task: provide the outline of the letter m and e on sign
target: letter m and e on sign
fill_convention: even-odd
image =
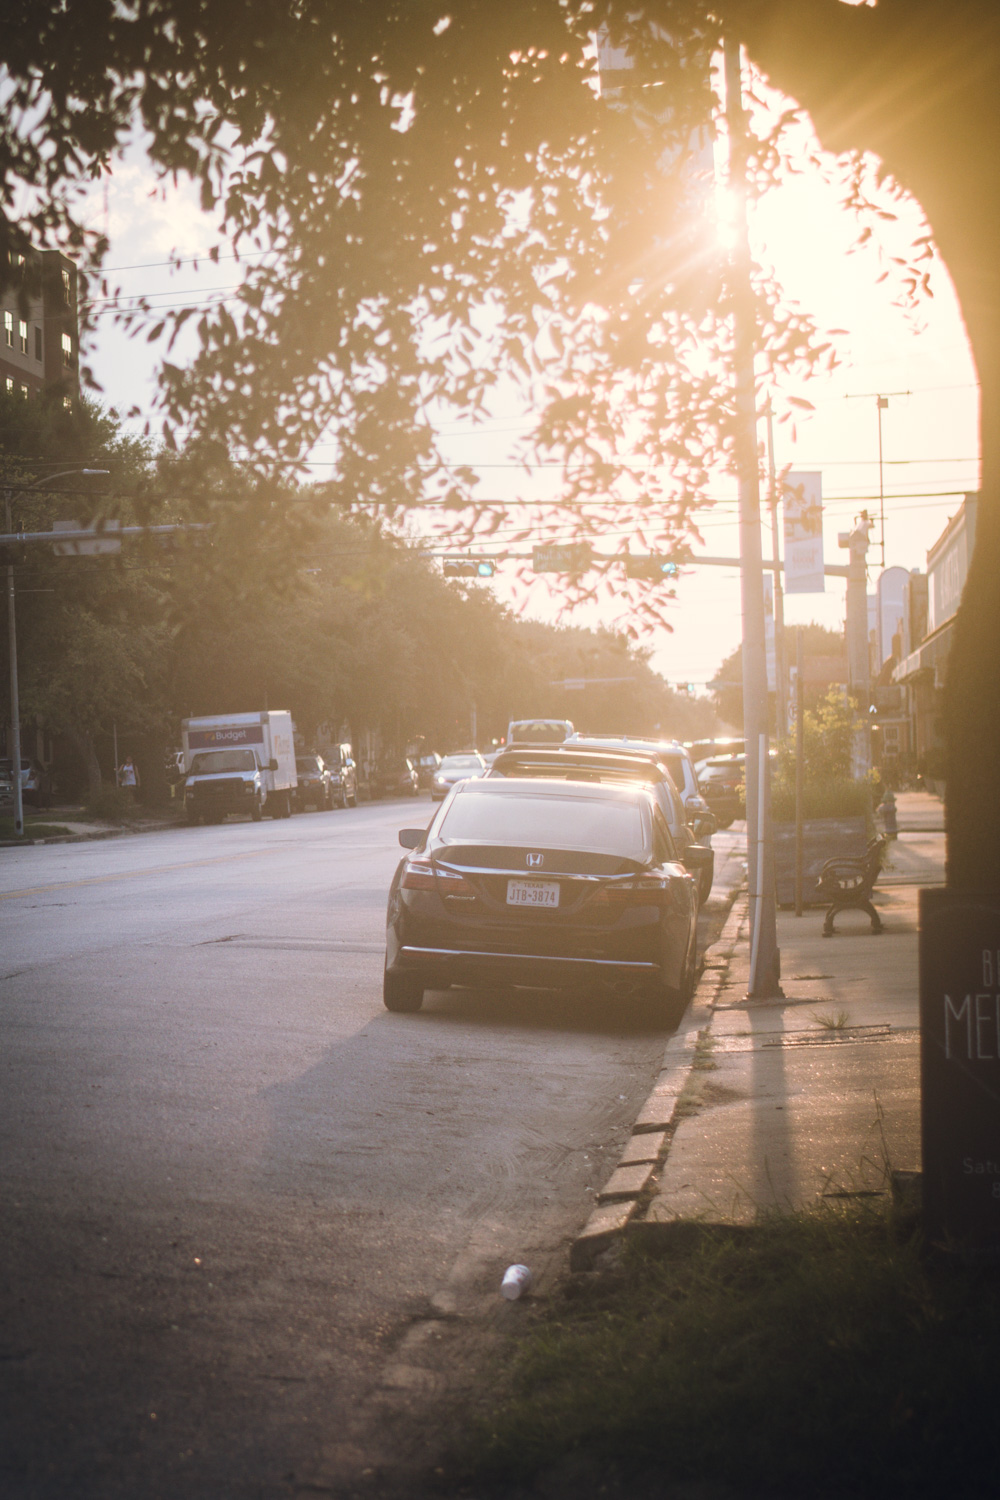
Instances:
[[[920,989],[922,1184],[925,1229],[932,1243],[948,1246],[970,1261],[1000,1261],[1000,895],[953,892],[945,888],[920,891]]]

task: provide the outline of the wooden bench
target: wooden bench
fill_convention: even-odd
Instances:
[[[834,923],[837,913],[843,910],[862,910],[870,917],[872,934],[880,934],[883,930],[882,921],[871,900],[875,884],[881,870],[887,839],[875,838],[870,841],[863,856],[853,858],[840,856],[829,860],[823,865],[817,886],[817,895],[824,902],[830,901],[823,928],[823,937],[834,936]]]

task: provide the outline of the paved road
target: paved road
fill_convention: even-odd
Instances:
[[[0,1175],[4,1315],[0,1338],[0,1492],[14,1500],[283,1496],[328,1490],[393,1456],[403,1421],[443,1388],[442,1364],[428,1352],[452,1342],[455,1367],[480,1353],[509,1307],[496,1296],[504,1265],[524,1259],[544,1278],[555,1274],[607,1175],[660,1063],[664,1041],[642,1014],[536,994],[450,992],[429,998],[419,1016],[390,1016],[380,1004],[385,892],[398,855],[396,829],[428,817],[426,800],[304,816],[9,852],[0,858]]]

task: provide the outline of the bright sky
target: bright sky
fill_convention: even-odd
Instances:
[[[976,376],[952,286],[940,260],[932,267],[933,298],[922,302],[915,317],[894,304],[901,288],[893,275],[878,283],[886,264],[872,248],[849,254],[860,227],[840,206],[838,193],[817,171],[805,171],[769,195],[754,211],[751,236],[763,259],[772,264],[789,297],[812,315],[820,328],[848,330],[835,339],[841,367],[786,393],[806,398],[816,410],[775,429],[776,465],[823,472],[825,562],[847,561],[836,540],[862,508],[879,517],[878,394],[889,398],[882,420],[886,566],[925,567],[927,551],[978,479],[978,396]],[[127,295],[147,294],[166,307],[225,295],[239,280],[239,268],[232,260],[171,273],[165,262],[172,253],[201,257],[216,239],[213,222],[200,212],[194,192],[182,187],[154,197],[146,170],[136,161],[117,166],[112,178],[94,191],[92,218],[111,238],[110,264]],[[738,571],[695,566],[680,580],[669,632],[654,638],[654,665],[670,682],[706,683],[741,637]],[[107,401],[124,411],[134,404],[152,413],[156,347],[123,336],[104,315],[88,354]],[[510,466],[509,448],[520,430],[514,414],[482,428],[446,431],[448,457],[480,467],[482,497],[512,495],[519,473]],[[718,507],[702,524],[707,555],[737,557],[736,483],[722,475],[710,491]],[[828,578],[826,594],[792,596],[785,601],[787,623],[815,621],[840,629],[844,614],[844,581]],[[925,230],[918,207],[910,205],[897,224],[874,223],[885,255],[896,254]],[[529,601],[528,611],[551,619],[552,606],[542,586]],[[869,556],[872,589],[882,560],[878,526]],[[512,597],[500,573],[492,585],[501,597]],[[598,623],[592,611],[573,616],[581,625]],[[763,554],[771,555],[770,527],[764,526]],[[313,472],[324,477],[320,451]]]

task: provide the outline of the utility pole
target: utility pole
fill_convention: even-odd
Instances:
[[[748,999],[780,998],[780,955],[777,944],[773,841],[771,833],[768,734],[768,712],[754,357],[756,336],[746,204],[746,126],[742,103],[740,43],[734,36],[724,38],[726,111],[729,139],[729,186],[736,203],[736,242],[732,258],[732,299],[737,426],[735,444],[739,494],[743,676],[748,868],[751,921],[751,954]]]
[[[8,561],[6,582],[7,588],[11,722],[11,750],[14,803],[14,830],[16,838],[23,837],[24,829],[21,765],[20,711],[17,665],[15,593],[13,561]],[[110,471],[86,468],[79,468],[46,476],[20,489],[19,493],[23,494],[55,480],[78,476],[106,476]],[[8,543],[16,539],[12,537],[11,488],[5,489],[5,517]]]
[[[24,832],[21,769],[20,714],[17,666],[15,591],[13,562],[9,560],[6,571],[11,719],[11,746],[12,786],[14,802],[14,838],[21,838]],[[9,534],[12,529],[11,504],[10,490],[5,491],[5,509],[6,529]]]
[[[849,550],[846,608],[846,632],[849,686],[857,701],[862,721],[856,733],[852,757],[854,776],[860,779],[871,770],[871,736],[869,711],[871,698],[869,646],[868,637],[867,558],[871,521],[866,511],[861,511],[851,533],[841,533],[838,538],[839,544]]]
[[[876,397],[878,429],[880,530],[881,567],[884,572],[886,565],[884,496],[883,461],[882,411],[888,408],[889,400],[887,396],[880,395]]]

